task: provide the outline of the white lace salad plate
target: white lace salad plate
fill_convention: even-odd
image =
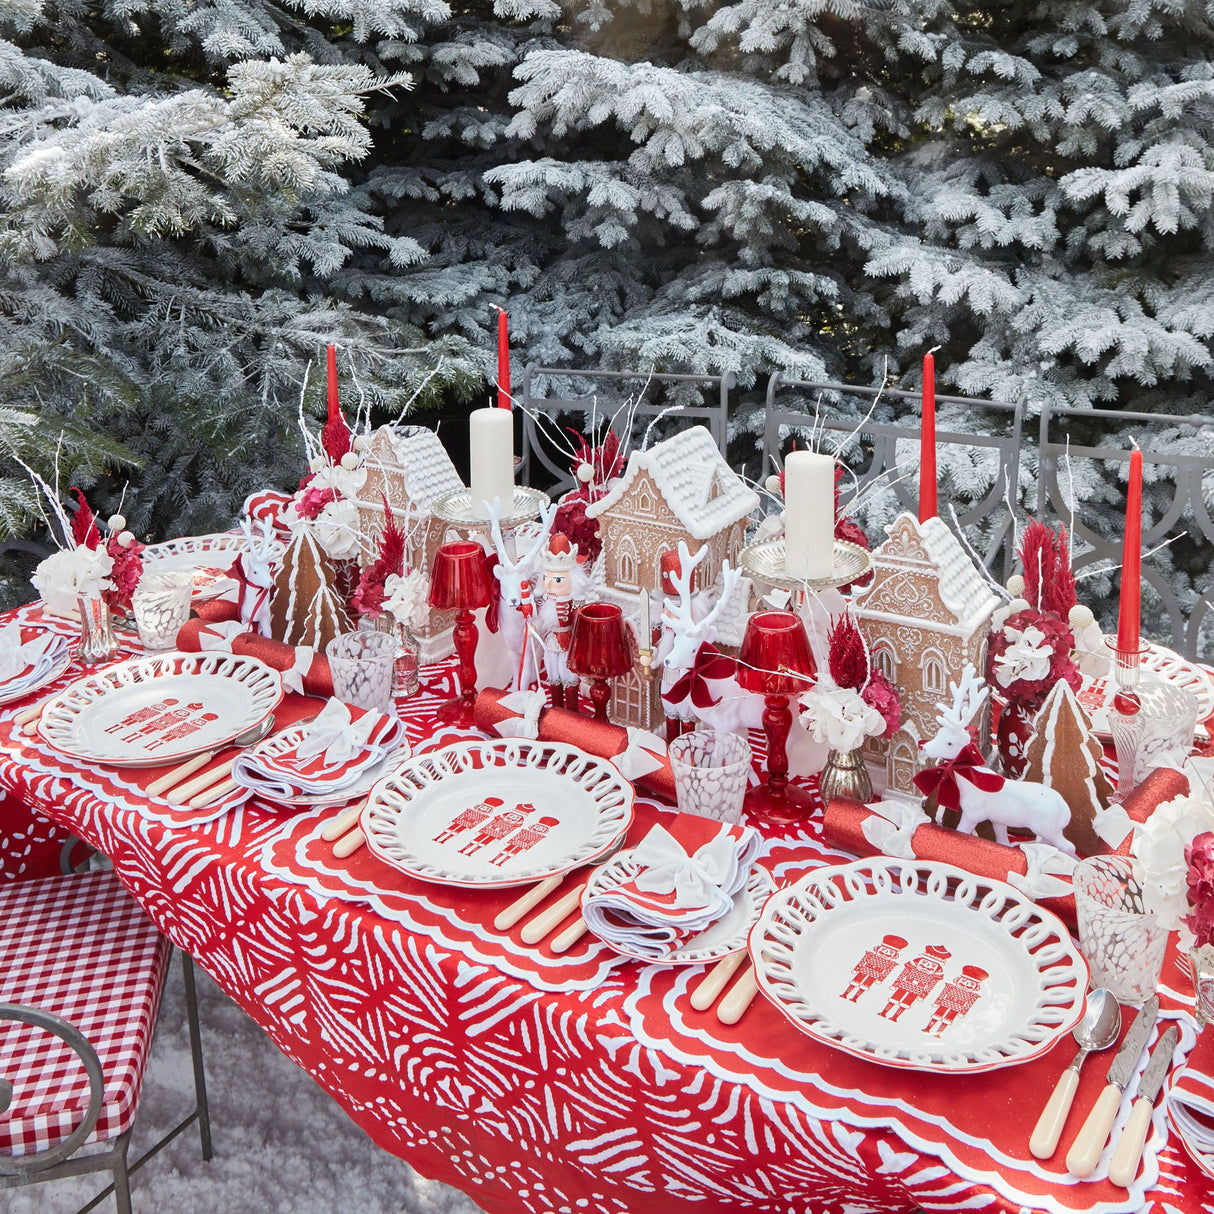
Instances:
[[[143,554],[144,572],[190,571],[194,578],[194,597],[201,599],[215,598],[236,586],[235,581],[226,574],[238,555],[248,550],[249,540],[246,535],[238,533],[219,533],[204,536],[181,537],[146,547]],[[275,540],[277,558],[285,549]]]
[[[632,786],[610,762],[564,744],[523,739],[498,739],[457,744],[410,759],[374,786],[359,822],[372,852],[389,865],[422,880],[461,887],[490,888],[534,882],[592,862],[604,855],[630,827],[634,811]]]
[[[1170,649],[1148,643],[1141,661],[1141,670],[1165,680],[1190,692],[1198,702],[1198,717],[1194,741],[1203,745],[1211,739],[1205,722],[1214,712],[1214,681],[1207,670]],[[1112,701],[1118,689],[1113,677],[1095,679],[1085,676],[1077,698],[1088,713],[1095,735],[1106,742],[1112,739],[1109,716]]]
[[[749,946],[759,990],[798,1030],[849,1054],[888,1066],[943,1073],[975,1073],[1023,1063],[1046,1052],[1078,1022],[1083,1010],[1089,970],[1062,922],[1006,883],[980,878],[943,863],[877,857],[819,869],[771,896],[750,934]]]
[[[776,887],[766,869],[753,865],[743,888],[734,896],[732,909],[711,925],[662,957],[654,957],[628,948],[614,941],[603,941],[622,955],[653,964],[682,965],[714,963],[724,957],[745,950],[750,929],[758,919],[766,900]],[[641,869],[634,858],[635,848],[618,853],[592,873],[582,895],[583,905],[589,897],[606,892],[631,880]]]
[[[77,681],[56,696],[43,711],[38,726],[41,737],[56,750],[78,760],[118,767],[144,767],[168,764],[225,745],[266,718],[282,700],[283,690],[280,673],[252,657],[221,653],[168,653],[121,662]]]

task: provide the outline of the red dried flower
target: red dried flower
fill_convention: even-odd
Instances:
[[[406,537],[394,518],[386,496],[381,494],[384,506],[385,524],[380,540],[379,553],[376,559],[363,570],[357,587],[351,597],[351,607],[359,616],[375,619],[382,615],[385,596],[384,586],[388,575],[403,576]]]
[[[72,520],[72,534],[76,545],[95,550],[101,545],[101,537],[94,514],[81,491],[72,487],[71,492],[77,498],[78,508]]]
[[[861,690],[868,681],[869,671],[868,657],[862,636],[850,614],[844,613],[835,624],[829,634],[828,668],[832,679],[837,687]]]
[[[1056,530],[1037,520],[1031,520],[1027,526],[1019,552],[1024,567],[1025,589],[1024,596],[1029,603],[1044,612],[1066,622],[1071,608],[1077,604],[1076,585],[1071,565],[1066,529],[1061,526]]]

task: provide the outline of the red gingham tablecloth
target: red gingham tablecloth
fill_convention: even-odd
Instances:
[[[562,956],[493,930],[492,919],[519,891],[454,891],[409,880],[362,851],[340,862],[316,836],[333,811],[280,817],[252,804],[199,822],[141,790],[159,773],[80,770],[35,741],[12,736],[15,705],[0,712],[0,783],[16,801],[68,826],[112,857],[116,871],[166,933],[195,957],[294,1060],[309,1071],[377,1142],[425,1174],[461,1188],[486,1210],[647,1214],[682,1209],[710,1214],[924,1210],[1214,1211],[1214,1189],[1167,1136],[1162,1104],[1156,1109],[1141,1175],[1127,1192],[1103,1180],[1075,1183],[1062,1164],[1069,1141],[1103,1084],[1103,1064],[1086,1066],[1071,1122],[1053,1162],[1041,1164],[1026,1149],[1032,1123],[1074,1047],[1069,1039],[1034,1063],[975,1076],[939,1076],[892,1070],[851,1058],[799,1034],[760,997],[734,1028],[689,1008],[688,991],[701,969],[676,970],[623,960],[589,937]],[[769,837],[763,862],[781,883],[816,865],[850,859],[823,846],[817,817],[803,833]],[[402,706],[413,744],[425,748],[468,736],[436,724],[434,708],[454,687],[449,668],[427,670],[429,689]],[[1178,1019],[1185,1049],[1193,1043],[1188,982],[1170,956],[1165,965],[1161,1024]],[[670,809],[640,801],[635,835]],[[286,720],[317,704],[290,698],[279,717]],[[0,820],[0,839],[19,837],[18,824]]]

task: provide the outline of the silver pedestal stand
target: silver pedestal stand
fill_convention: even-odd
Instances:
[[[786,551],[784,538],[780,537],[747,546],[738,555],[738,565],[753,579],[786,591],[807,590],[811,591],[840,587],[863,577],[871,568],[870,552],[855,543],[836,539],[834,543],[833,574],[828,578],[809,579],[792,577],[785,572]]]
[[[431,505],[431,513],[440,520],[467,531],[478,531],[489,532],[490,519],[474,509],[471,493],[466,490],[439,498]],[[503,514],[499,521],[503,532],[521,525],[539,517],[541,510],[550,503],[549,496],[541,491],[524,486],[514,486],[513,500],[508,510],[503,509]]]

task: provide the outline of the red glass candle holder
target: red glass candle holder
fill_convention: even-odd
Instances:
[[[590,693],[595,719],[606,721],[610,691],[609,680],[627,673],[633,664],[620,607],[614,604],[594,603],[579,608],[574,616],[567,660],[570,671],[592,681]]]
[[[763,723],[767,741],[767,782],[748,791],[744,804],[744,809],[758,819],[776,825],[790,825],[804,820],[813,805],[809,794],[788,782],[787,740],[792,724],[790,697],[809,690],[815,682],[816,667],[802,622],[796,614],[786,611],[763,611],[749,617],[739,660],[738,680],[742,689],[765,696]]]
[[[473,613],[476,609],[488,606],[491,600],[491,589],[483,549],[474,541],[456,541],[439,546],[432,563],[429,604],[439,610],[455,610],[456,618],[453,636],[458,664],[459,695],[441,706],[437,714],[440,720],[464,727],[472,725],[476,675],[475,657],[478,635]]]

